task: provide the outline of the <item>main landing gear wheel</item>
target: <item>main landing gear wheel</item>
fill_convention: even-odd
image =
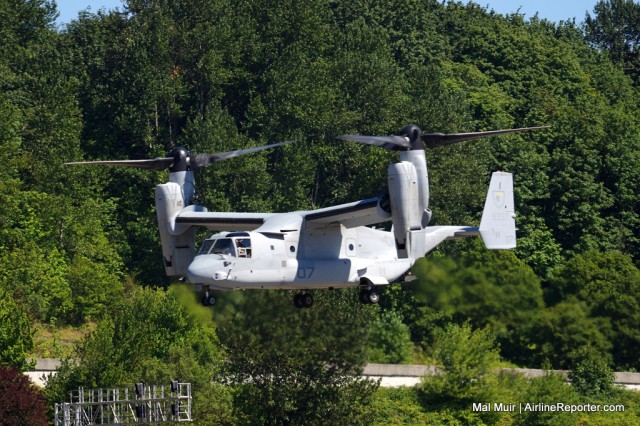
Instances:
[[[380,296],[378,292],[373,288],[371,289],[364,289],[360,291],[359,295],[359,299],[361,303],[366,304],[376,304],[380,301]]]
[[[299,309],[304,308],[310,308],[313,304],[314,300],[312,295],[308,293],[299,293],[295,295],[293,300],[295,307]]]

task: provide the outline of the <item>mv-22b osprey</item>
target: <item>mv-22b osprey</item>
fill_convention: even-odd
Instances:
[[[388,167],[388,191],[378,197],[321,209],[283,213],[211,212],[194,202],[195,189],[193,171],[218,161],[281,145],[287,142],[218,154],[193,154],[181,146],[172,150],[169,157],[144,160],[102,161],[71,163],[67,164],[96,164],[135,167],[156,170],[169,168],[169,182],[156,186],[155,198],[164,265],[168,276],[182,276],[202,292],[201,303],[212,306],[216,300],[213,292],[237,289],[261,289],[300,290],[294,297],[294,305],[299,308],[312,307],[314,297],[307,290],[357,287],[361,289],[359,298],[362,303],[378,303],[380,296],[377,288],[402,279],[416,261],[447,239],[480,235],[488,249],[507,249],[516,247],[515,219],[512,174],[502,172],[493,173],[479,227],[465,226],[428,226],[430,220],[428,175],[424,147],[435,148],[467,140],[545,128],[535,127],[481,132],[446,134],[439,133],[425,134],[415,125],[408,125],[393,136],[368,136],[354,135],[337,137],[399,152],[400,161]],[[195,247],[195,228],[199,225],[219,232],[206,239],[196,254]],[[369,227],[391,220],[391,231]]]

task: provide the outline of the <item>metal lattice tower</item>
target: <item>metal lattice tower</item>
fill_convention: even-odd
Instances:
[[[71,401],[55,405],[55,426],[121,425],[157,424],[166,423],[191,422],[191,383],[185,383],[171,382],[170,385],[145,385],[138,383],[133,387],[123,388],[86,390],[81,388],[71,392]]]

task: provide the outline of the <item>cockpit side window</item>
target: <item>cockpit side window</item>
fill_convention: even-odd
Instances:
[[[252,258],[251,257],[252,252],[251,247],[251,242],[250,238],[237,238],[235,241],[237,249],[238,255],[238,257]]]
[[[223,238],[215,241],[215,243],[211,251],[212,254],[219,254],[223,255],[236,256],[235,248],[233,242],[230,238]]]
[[[209,252],[215,241],[216,240],[205,240],[202,245],[200,250],[198,254],[200,255],[205,254],[206,254]]]

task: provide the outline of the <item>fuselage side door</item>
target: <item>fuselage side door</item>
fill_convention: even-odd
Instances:
[[[284,234],[285,249],[286,253],[289,258],[297,258],[298,254],[299,232],[289,232]]]
[[[346,238],[345,241],[344,248],[345,254],[349,257],[353,257],[357,256],[357,244],[355,239],[353,238]]]

